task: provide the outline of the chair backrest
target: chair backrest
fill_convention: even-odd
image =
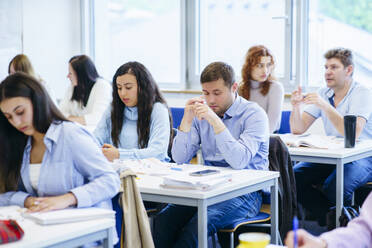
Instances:
[[[297,199],[296,186],[293,168],[292,167],[292,163],[288,149],[284,142],[280,138],[279,136],[270,136],[269,157],[269,167],[271,171],[280,171],[279,186],[279,206],[280,214],[279,212],[280,232],[283,238],[290,229],[291,229],[292,225],[293,216],[297,213]]]
[[[183,117],[184,112],[184,108],[172,107],[170,108],[173,119],[173,128],[178,128],[180,124]]]
[[[290,120],[289,122],[291,111],[282,111],[281,120],[280,128],[279,128],[278,132],[279,134],[290,133]]]

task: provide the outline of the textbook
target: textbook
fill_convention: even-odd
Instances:
[[[310,134],[297,135],[291,134],[285,134],[283,135],[279,135],[283,142],[290,147],[305,147],[321,149],[338,149],[343,148],[343,139],[337,138],[333,136],[326,136]]]
[[[181,173],[167,176],[163,177],[163,184],[160,186],[165,187],[183,189],[207,190],[219,186],[232,180],[232,173],[228,171],[220,171],[220,173],[216,174],[197,177],[198,176],[190,176],[189,173]]]
[[[95,219],[102,218],[115,218],[115,211],[107,209],[97,208],[93,207],[91,208],[71,208],[46,212],[36,212],[32,213],[28,212],[22,213],[23,217],[32,220],[41,225],[59,224],[73,222],[77,222]]]

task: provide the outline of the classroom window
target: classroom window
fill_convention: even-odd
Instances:
[[[0,81],[8,75],[8,66],[11,59],[17,54],[22,52],[22,15],[18,14],[22,11],[22,4],[21,0],[17,0],[13,1],[7,0],[9,1],[0,1],[0,58]]]
[[[107,0],[107,1],[95,1],[95,24],[96,50],[95,48],[96,62],[99,64],[106,64],[106,69],[103,69],[103,74],[107,77],[111,79],[117,68],[126,62],[131,61],[137,61],[145,65],[158,83],[179,83],[181,78],[181,38],[180,21],[181,5],[180,1],[168,0],[159,0],[155,1],[145,0]]]
[[[216,61],[224,61],[232,65],[236,73],[237,78],[240,78],[241,70],[247,50],[254,45],[264,45],[270,49],[274,54],[277,64],[275,72],[278,77],[284,78],[285,68],[285,61],[286,16],[285,0],[246,1],[237,0],[233,1],[217,0],[202,0],[200,3],[200,70],[210,63]]]
[[[359,82],[368,86],[372,77],[372,59],[371,55],[372,33],[372,1],[368,0],[342,1],[324,0],[309,1],[309,32],[308,47],[309,51],[308,70],[308,87],[315,87],[324,86],[324,53],[328,50],[335,47],[343,47],[351,49],[354,53],[354,60],[355,66],[354,75],[354,79]]]

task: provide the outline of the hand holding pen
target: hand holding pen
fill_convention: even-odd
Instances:
[[[293,247],[296,248],[297,248],[298,241],[297,240],[297,235],[298,225],[299,225],[297,216],[294,216],[293,221],[293,230],[294,236]]]
[[[296,247],[301,248],[325,248],[327,247],[327,243],[322,239],[318,237],[316,237],[312,235],[306,231],[302,229],[300,229],[296,231],[296,235],[294,231],[290,231],[287,235],[285,240],[285,244],[288,248],[292,248]]]

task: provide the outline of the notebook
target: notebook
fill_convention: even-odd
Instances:
[[[310,134],[299,135],[289,134],[283,134],[285,135],[280,135],[280,137],[283,141],[285,143],[289,146],[292,147],[305,147],[321,149],[338,149],[343,148],[343,139],[337,139],[336,137],[330,136],[326,136]]]
[[[113,210],[91,207],[93,208],[71,208],[67,209],[44,212],[43,213],[39,212],[32,213],[26,212],[22,214],[24,218],[30,219],[41,225],[60,224],[64,223],[84,221],[89,220],[101,218],[115,218],[115,213]]]

